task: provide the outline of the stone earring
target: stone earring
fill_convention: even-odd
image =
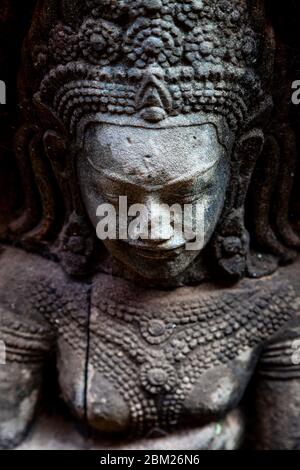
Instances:
[[[228,275],[232,278],[240,279],[245,274],[249,249],[249,236],[244,224],[244,215],[242,210],[233,210],[229,217],[224,223],[221,233],[218,234],[215,241],[215,252],[219,267]]]
[[[233,153],[231,168],[231,183],[227,196],[226,209],[222,216],[220,225],[215,237],[214,246],[215,253],[218,264],[222,271],[227,274],[230,278],[238,280],[244,276],[247,269],[247,264],[249,256],[249,235],[245,225],[245,202],[254,168],[258,158],[263,148],[264,140],[263,132],[259,129],[254,129],[242,135],[237,144]]]
[[[82,205],[81,198],[76,187],[70,184],[70,179],[67,175],[76,173],[74,162],[76,159],[74,155],[75,149],[71,147],[67,152],[68,145],[65,140],[58,134],[54,131],[47,131],[44,136],[44,146],[61,192],[63,196],[64,201],[69,201],[68,207],[65,207],[66,214],[65,223],[60,233],[57,244],[53,250],[55,256],[57,256],[67,273],[73,276],[81,276],[86,275],[89,269],[91,257],[94,250],[94,236],[91,229],[87,224]]]
[[[66,272],[71,275],[81,276],[86,275],[89,269],[91,259],[94,248],[94,237],[89,227],[86,225],[85,218],[74,211],[70,216],[59,236],[59,243],[56,252],[59,259]]]

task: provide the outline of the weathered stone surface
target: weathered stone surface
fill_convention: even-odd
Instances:
[[[241,423],[243,419],[239,412],[235,411],[227,416],[225,420],[216,423],[212,423],[200,429],[188,429],[161,437],[135,440],[128,442],[116,442],[103,439],[89,438],[85,437],[74,429],[74,423],[66,418],[57,414],[40,416],[38,420],[25,440],[17,449],[22,450],[137,450],[234,450],[238,449],[242,441],[243,435]]]
[[[293,22],[299,7],[286,6],[283,23],[275,6],[243,0],[160,0],[156,1],[108,0],[32,0],[25,16],[16,1],[4,1],[0,16],[0,67],[8,71],[4,78],[14,84],[8,108],[0,108],[0,252],[0,339],[6,350],[5,364],[0,364],[0,447],[39,448],[148,448],[236,449],[244,445],[250,448],[300,448],[299,431],[299,260],[299,164],[299,109],[291,107],[292,82],[300,63],[299,45]],[[120,216],[119,198],[127,196],[128,204],[143,204],[147,214],[139,226],[146,233],[151,221],[154,237],[137,240],[133,235],[100,241],[97,237],[99,204],[111,204]],[[202,242],[193,250],[187,250],[187,240],[177,226],[177,215],[162,227],[170,236],[162,236],[152,202],[193,206],[186,224]],[[50,404],[60,396],[74,418],[43,417],[22,445],[44,396],[46,383],[51,383]],[[92,434],[90,439],[79,436],[73,427],[78,422]],[[204,225],[197,225],[196,208],[202,211]],[[120,221],[115,226],[119,235],[122,228]],[[5,42],[6,35],[15,40]]]

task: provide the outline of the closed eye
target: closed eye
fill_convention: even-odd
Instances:
[[[192,203],[197,200],[199,199],[199,193],[187,194],[175,193],[173,193],[169,195],[168,199],[168,203],[175,204],[177,204],[176,203],[181,205],[187,203]]]
[[[119,202],[119,196],[113,194],[109,194],[105,193],[105,198],[110,202],[114,204],[120,203]]]
[[[213,185],[213,181],[211,177],[204,177],[199,179],[195,184],[194,182],[194,188],[193,192],[189,191],[188,189],[184,190],[184,188],[174,191],[168,193],[168,197],[172,202],[182,203],[193,202],[198,199],[203,193],[208,191]]]

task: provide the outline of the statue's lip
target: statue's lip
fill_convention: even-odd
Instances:
[[[182,249],[185,247],[185,243],[178,245],[174,247],[167,247],[163,245],[150,246],[145,244],[144,245],[138,244],[133,244],[129,243],[130,247],[136,251],[139,255],[145,258],[153,259],[168,258],[176,257]]]

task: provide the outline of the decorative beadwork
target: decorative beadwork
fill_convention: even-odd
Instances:
[[[50,67],[45,65],[45,74],[36,98],[46,104],[71,132],[75,133],[82,116],[92,112],[110,115],[136,115],[144,120],[157,122],[166,118],[200,112],[220,114],[226,118],[230,127],[234,129],[246,119],[249,91],[259,99],[262,94],[261,85],[255,66],[258,59],[260,41],[249,20],[247,4],[244,0],[231,2],[225,1],[191,0],[187,1],[161,0],[144,1],[86,0],[87,15],[77,31],[60,23],[54,27],[50,35],[47,55],[53,58]],[[140,91],[145,78],[150,75],[159,77],[156,87],[163,89],[173,98],[167,108],[159,100],[151,106],[145,105]],[[131,99],[131,95],[140,97],[140,101]],[[152,108],[160,111],[153,117]],[[59,103],[59,96],[63,98],[63,103]]]

